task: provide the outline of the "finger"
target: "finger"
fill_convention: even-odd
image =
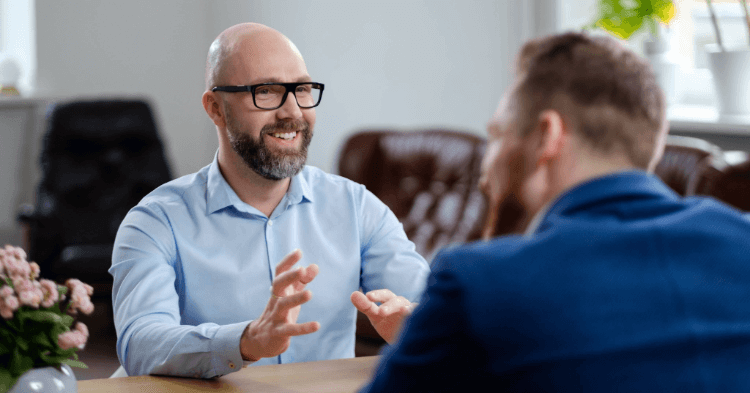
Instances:
[[[352,293],[350,299],[354,306],[360,311],[364,313],[369,316],[374,316],[378,314],[378,306],[367,298],[362,292],[356,291]]]
[[[281,261],[276,267],[275,271],[275,275],[277,276],[287,271],[297,262],[301,259],[302,255],[302,251],[300,249],[296,249],[284,257]]]
[[[296,293],[292,295],[281,297],[277,302],[275,309],[277,313],[282,314],[290,309],[301,305],[309,301],[312,297],[312,292],[308,290],[302,292]]]
[[[403,297],[396,297],[382,304],[379,309],[379,316],[386,316],[391,314],[400,312],[404,308],[408,308],[412,302]]]
[[[299,280],[305,285],[309,283],[316,277],[319,272],[319,268],[317,264],[312,264],[301,270]]]
[[[367,298],[372,301],[375,302],[383,303],[387,301],[396,297],[394,293],[387,289],[377,289],[379,290],[374,290],[367,293]]]
[[[284,336],[296,336],[308,334],[313,333],[319,330],[320,324],[315,321],[298,324],[287,324],[280,326],[276,329],[276,334]]]
[[[302,268],[298,269],[294,269],[283,273],[274,278],[271,291],[275,296],[280,297],[285,296],[287,287],[293,284],[298,283],[303,272]]]
[[[300,273],[299,280],[294,283],[294,291],[301,291],[309,283],[316,277],[319,271],[319,267],[315,264],[310,265],[300,269]]]

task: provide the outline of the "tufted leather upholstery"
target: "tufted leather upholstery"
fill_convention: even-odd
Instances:
[[[750,159],[746,153],[743,158],[738,162],[728,165],[707,185],[707,189],[703,193],[714,197],[741,210],[750,211]]]
[[[468,133],[442,130],[420,130],[408,132],[377,130],[356,133],[346,140],[339,154],[338,173],[365,186],[391,208],[403,225],[408,237],[415,243],[418,252],[429,261],[440,248],[450,243],[471,241],[480,238],[486,215],[486,202],[478,187],[480,165],[486,140]],[[687,137],[669,136],[663,157],[654,172],[680,195],[706,194],[715,196],[741,208],[750,209],[750,161],[728,167],[719,148],[701,139]],[[374,355],[383,342],[364,315],[360,313],[357,325],[357,355]],[[494,233],[500,235],[519,231],[518,223],[525,220],[513,205],[504,206]]]
[[[708,194],[711,187],[710,183],[718,176],[725,165],[723,161],[721,150],[716,146],[702,139],[669,135],[667,141],[663,156],[654,171],[664,182],[681,195],[686,196],[698,194]]]
[[[480,237],[485,214],[486,202],[478,187],[479,169],[484,150],[484,140],[471,134],[444,130],[422,130],[410,132],[378,131],[361,132],[350,137],[343,146],[338,163],[338,174],[364,185],[388,206],[403,224],[407,236],[415,243],[417,251],[429,261],[437,250],[450,243],[474,240]]]
[[[479,169],[485,146],[484,139],[467,133],[443,130],[422,130],[403,132],[381,130],[355,133],[344,144],[339,154],[338,174],[364,185],[388,206],[402,223],[407,236],[415,243],[416,250],[429,261],[440,248],[454,242],[464,242],[478,239],[481,235],[482,226],[485,218],[486,202],[478,187]],[[359,313],[357,323],[357,341],[355,352],[358,356],[375,355],[384,342],[363,314]]]

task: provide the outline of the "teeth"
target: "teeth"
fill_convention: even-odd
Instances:
[[[292,140],[296,136],[296,132],[288,132],[286,133],[275,133],[271,134],[272,136],[283,139],[288,140]]]

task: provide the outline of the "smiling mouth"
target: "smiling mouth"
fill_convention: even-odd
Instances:
[[[291,141],[289,140],[293,140],[296,136],[298,132],[296,131],[293,131],[289,132],[280,132],[267,134],[269,135],[276,138]]]

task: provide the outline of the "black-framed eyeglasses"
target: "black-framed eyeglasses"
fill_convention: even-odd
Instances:
[[[211,89],[212,92],[220,91],[233,93],[240,92],[251,92],[254,104],[257,108],[262,109],[270,110],[279,108],[284,105],[287,97],[290,92],[294,95],[298,106],[306,109],[318,106],[321,100],[324,84],[315,82],[302,82],[298,83],[264,83],[252,85],[232,86],[218,86]]]

